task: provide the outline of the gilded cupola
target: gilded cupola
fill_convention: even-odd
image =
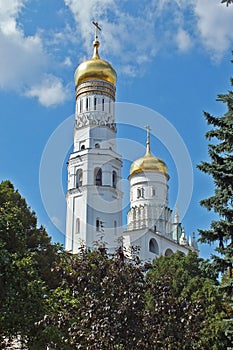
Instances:
[[[146,152],[144,156],[138,159],[133,162],[130,168],[130,177],[135,174],[139,173],[148,172],[157,172],[165,174],[169,179],[169,177],[167,169],[167,167],[164,161],[159,158],[155,157],[151,154],[150,147],[150,138],[149,127],[147,127],[148,132],[147,133],[147,143]]]
[[[91,80],[99,80],[107,82],[113,84],[115,87],[116,83],[116,80],[117,76],[115,71],[114,69],[109,62],[106,61],[101,59],[98,51],[100,44],[98,40],[98,37],[97,32],[93,44],[94,50],[92,58],[88,60],[81,63],[76,70],[74,77],[76,87],[80,84],[86,81]]]

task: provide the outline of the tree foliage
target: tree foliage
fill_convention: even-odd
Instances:
[[[222,296],[218,289],[215,272],[209,263],[200,259],[192,252],[187,257],[180,253],[167,257],[160,257],[153,264],[146,267],[137,260],[133,262],[126,259],[121,248],[113,256],[109,256],[102,245],[94,251],[87,251],[83,246],[78,255],[72,255],[53,245],[43,227],[37,227],[36,216],[10,182],[6,181],[0,185],[0,341],[2,349],[10,349],[9,345],[17,336],[29,350],[57,349],[64,350],[87,349],[91,350],[132,349],[164,350],[169,349],[226,349],[226,339],[223,329],[222,319],[227,318],[222,300]]]
[[[186,256],[179,252],[168,257],[161,257],[153,262],[153,268],[148,272],[147,277],[148,288],[146,293],[147,297],[147,302],[150,318],[149,324],[152,328],[151,337],[152,339],[151,344],[156,345],[155,349],[203,349],[226,349],[227,341],[224,330],[224,326],[221,321],[225,314],[223,310],[222,296],[217,287],[214,272],[209,277],[206,272],[212,268],[206,269],[206,262],[197,257],[196,253],[190,253]]]
[[[205,112],[204,115],[209,125],[212,125],[213,129],[206,133],[206,138],[214,141],[208,145],[210,162],[203,162],[197,167],[202,171],[213,177],[215,188],[214,195],[201,201],[201,205],[205,206],[208,210],[212,210],[218,214],[218,219],[212,221],[210,229],[206,230],[200,230],[201,237],[201,241],[206,242],[213,242],[218,241],[219,243],[217,250],[220,254],[220,256],[215,256],[216,267],[223,273],[229,271],[231,278],[232,276],[233,239],[233,93],[231,90],[226,94],[218,95],[218,100],[226,104],[227,110],[223,116],[217,117],[211,115]],[[233,85],[233,80],[230,81]]]
[[[83,248],[78,255],[71,255],[64,253],[63,258],[57,268],[63,276],[62,283],[54,292],[49,302],[53,306],[50,311],[41,324],[44,328],[45,339],[52,335],[52,348],[65,349],[135,349],[140,346],[141,336],[141,331],[143,322],[144,298],[143,299],[145,281],[142,273],[139,268],[127,263],[126,265],[117,252],[114,257],[108,257],[104,249],[98,249],[92,252],[88,252]]]
[[[20,335],[22,342],[30,342],[30,337],[34,335],[35,328],[34,324],[45,314],[44,294],[56,283],[59,277],[51,274],[51,269],[56,260],[56,252],[58,248],[50,243],[50,239],[43,227],[38,228],[35,213],[31,211],[26,202],[14,187],[9,181],[5,181],[0,184],[0,337],[4,348],[5,338],[8,342],[12,339]]]
[[[228,6],[233,3],[233,0],[222,0],[221,3],[226,3],[226,6]]]
[[[65,253],[57,268],[63,276],[63,281],[48,301],[49,305],[49,314],[38,324],[44,337],[39,337],[43,344],[46,339],[50,339],[51,348],[58,349],[157,349],[219,349],[226,349],[226,339],[221,320],[224,315],[221,295],[217,289],[215,275],[211,274],[212,278],[207,277],[207,273],[206,264],[193,253],[186,257],[180,253],[175,254],[170,257],[159,257],[145,276],[142,267],[122,260],[118,253],[112,257],[108,257],[105,251],[99,249],[93,252],[87,252],[83,248],[79,255],[72,256]]]
[[[228,90],[228,93],[219,95],[217,100],[226,104],[226,111],[223,116],[217,117],[205,112],[204,115],[208,124],[213,128],[206,133],[206,138],[211,142],[208,146],[210,161],[208,162],[203,161],[198,167],[201,171],[210,175],[213,179],[215,188],[212,196],[201,201],[201,205],[216,213],[216,219],[211,222],[210,229],[203,230],[199,230],[201,236],[200,240],[207,243],[218,242],[218,246],[216,249],[217,254],[213,255],[213,263],[217,272],[221,272],[224,276],[222,280],[221,286],[223,290],[225,300],[229,303],[228,312],[228,322],[227,320],[228,334],[233,333],[233,301],[232,297],[233,293],[233,92]],[[231,85],[233,85],[233,79],[231,79]]]

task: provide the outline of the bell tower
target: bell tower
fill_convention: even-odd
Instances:
[[[81,245],[93,250],[97,241],[105,243],[109,252],[115,250],[122,225],[122,194],[120,186],[122,161],[116,149],[116,133],[115,114],[116,72],[110,64],[100,58],[99,53],[98,31],[101,30],[97,23],[93,22],[96,28],[95,39],[93,43],[94,52],[92,58],[81,63],[76,70],[75,77],[76,101],[74,135],[74,148],[69,158],[68,165],[67,217],[66,222],[66,250],[77,253]]]
[[[128,230],[140,229],[145,228],[151,229],[167,235],[172,232],[172,227],[171,216],[172,212],[168,206],[168,183],[169,177],[166,165],[161,159],[153,156],[150,149],[150,127],[146,125],[147,132],[146,153],[143,157],[136,160],[131,165],[129,178],[130,182],[130,209],[128,213]]]

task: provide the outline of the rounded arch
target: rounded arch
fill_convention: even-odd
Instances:
[[[94,169],[94,177],[95,185],[98,186],[102,186],[102,169],[98,167]]]
[[[112,187],[115,188],[116,188],[117,182],[117,174],[115,170],[113,170],[112,173]]]
[[[155,238],[151,238],[149,242],[149,251],[157,255],[159,255],[159,247],[157,241],[156,242]]]
[[[96,231],[98,231],[99,233],[101,225],[100,218],[98,218],[100,217],[96,218]]]
[[[83,180],[83,170],[81,169],[77,169],[76,174],[76,188],[78,188],[82,186]]]
[[[166,248],[165,255],[165,256],[169,256],[173,254],[173,252],[169,247],[167,250]]]

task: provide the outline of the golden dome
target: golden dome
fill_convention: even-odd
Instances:
[[[75,82],[75,86],[77,86],[83,82],[87,80],[99,80],[106,81],[114,85],[116,84],[116,73],[113,67],[107,61],[100,59],[98,51],[99,46],[99,42],[96,36],[96,38],[93,44],[94,48],[94,51],[92,59],[85,61],[80,64],[76,70],[74,77]]]
[[[147,141],[147,148],[145,156],[138,159],[133,162],[130,168],[130,176],[131,176],[138,173],[150,171],[163,173],[164,174],[169,178],[166,165],[162,160],[158,158],[153,156],[150,151],[150,145],[149,134],[148,132]]]

